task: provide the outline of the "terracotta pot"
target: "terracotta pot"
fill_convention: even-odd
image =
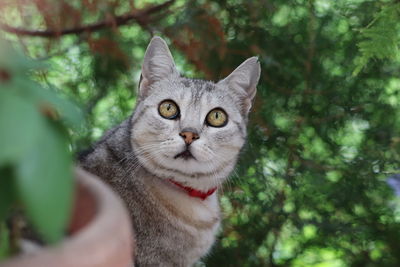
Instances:
[[[74,210],[69,230],[70,234],[63,242],[53,247],[47,247],[41,248],[31,253],[23,254],[4,262],[0,263],[0,267],[103,267],[122,267],[133,266],[133,249],[132,230],[130,219],[123,203],[116,194],[95,176],[86,172],[78,168],[75,172],[78,182],[78,187]]]

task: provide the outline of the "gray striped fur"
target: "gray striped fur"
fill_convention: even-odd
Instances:
[[[216,193],[203,200],[189,196],[186,192],[168,181],[170,179],[198,190],[206,191],[214,187],[219,187],[228,176],[235,166],[239,152],[245,142],[247,118],[260,74],[260,68],[256,58],[250,58],[225,79],[217,83],[186,78],[180,76],[167,46],[161,38],[155,36],[147,49],[142,68],[142,74],[136,108],[132,116],[108,132],[92,148],[79,159],[82,167],[100,177],[114,188],[124,200],[131,214],[136,243],[135,261],[138,266],[191,266],[202,257],[208,253],[215,239],[215,235],[220,223],[220,212]],[[189,146],[195,158],[187,160],[173,157],[184,150],[185,144],[179,134],[184,128],[189,128],[199,133],[200,138]],[[171,99],[177,103],[182,116],[175,120],[163,119],[158,112],[158,104],[165,99]],[[217,107],[224,109],[228,115],[228,122],[226,126],[218,128],[205,125],[205,118],[209,111]]]

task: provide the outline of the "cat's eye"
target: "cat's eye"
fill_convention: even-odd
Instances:
[[[219,108],[215,108],[209,112],[206,118],[206,123],[211,126],[216,127],[222,127],[226,125],[228,121],[228,117],[224,110],[223,110]]]
[[[159,113],[163,118],[170,119],[174,119],[178,117],[179,115],[179,109],[177,105],[174,101],[170,100],[165,100],[161,102],[158,109]]]

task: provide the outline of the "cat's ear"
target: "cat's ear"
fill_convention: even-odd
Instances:
[[[251,57],[245,61],[238,67],[227,77],[219,82],[217,83],[226,86],[239,98],[243,107],[243,112],[248,113],[251,107],[254,97],[256,93],[256,87],[258,83],[260,76],[261,71],[259,62],[257,57]]]
[[[176,68],[173,58],[167,45],[165,41],[161,38],[156,36],[152,38],[146,50],[142,66],[142,70],[139,85],[139,94],[140,98],[146,97],[149,93],[150,88],[153,83],[161,80],[173,75],[177,76],[179,73]]]

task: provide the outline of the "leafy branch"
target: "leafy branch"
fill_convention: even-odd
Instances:
[[[352,75],[357,75],[367,64],[372,59],[377,59],[381,60],[386,59],[395,59],[398,55],[400,40],[400,33],[399,35],[400,28],[399,24],[400,16],[400,3],[395,3],[383,7],[380,12],[377,13],[374,19],[365,29],[361,30],[361,33],[363,40],[358,43],[359,51],[362,54],[355,59],[356,67]]]
[[[98,22],[92,24],[80,26],[74,28],[59,30],[32,30],[14,27],[7,24],[0,24],[0,28],[6,32],[22,36],[42,37],[49,38],[59,37],[63,35],[76,34],[81,34],[87,32],[93,32],[108,27],[115,27],[125,25],[132,21],[136,21],[139,25],[147,25],[150,20],[151,15],[169,7],[176,1],[174,0],[170,0],[161,4],[152,6],[139,10],[118,16]]]

